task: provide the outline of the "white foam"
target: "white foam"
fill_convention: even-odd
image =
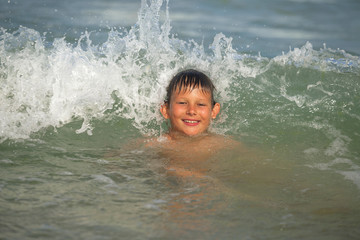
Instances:
[[[314,50],[312,45],[310,42],[306,42],[306,44],[300,48],[296,48],[292,49],[287,53],[283,53],[283,55],[274,57],[272,61],[278,64],[287,65],[292,65],[311,68],[316,69],[323,71],[346,72],[354,70],[360,66],[360,58],[357,56],[353,56],[349,54],[342,50],[334,50],[326,47],[324,43],[324,48],[319,51]]]
[[[308,154],[316,154],[320,152],[320,150],[316,148],[309,148],[303,151],[305,152],[303,153]]]
[[[2,159],[1,158],[0,163],[7,164],[14,164],[14,162],[12,160],[8,159]]]
[[[58,172],[59,175],[64,176],[71,176],[75,175],[71,172],[67,171],[62,171],[64,172]]]
[[[352,182],[360,189],[360,171],[336,171],[345,177],[345,179],[350,180]]]
[[[102,175],[94,175],[92,176],[94,180],[101,183],[105,183],[110,185],[114,185],[114,186],[116,185],[114,181],[110,178],[106,176]]]
[[[348,151],[347,148],[347,142],[349,141],[348,138],[344,138],[338,137],[333,140],[333,141],[325,151],[325,154],[329,156],[334,156],[338,155],[339,156],[343,156]]]
[[[33,133],[50,126],[56,128],[80,118],[84,124],[75,132],[92,134],[93,120],[108,117],[116,117],[130,119],[135,127],[145,134],[158,135],[163,120],[158,110],[166,93],[165,89],[172,75],[182,69],[191,67],[205,71],[213,80],[218,90],[216,97],[219,102],[233,100],[240,96],[231,96],[231,83],[236,84],[241,90],[242,84],[233,81],[242,78],[254,78],[269,70],[272,64],[292,64],[312,67],[320,61],[320,68],[327,70],[342,68],[357,67],[360,59],[344,52],[325,49],[321,51],[315,51],[310,43],[298,49],[294,49],[283,55],[270,60],[260,56],[251,56],[237,52],[232,45],[232,39],[221,33],[215,34],[213,43],[208,48],[192,40],[185,41],[177,38],[172,35],[167,1],[158,0],[150,2],[143,0],[137,22],[129,31],[122,29],[112,29],[108,34],[108,39],[102,44],[95,45],[90,41],[92,34],[85,32],[76,44],[70,44],[63,38],[56,39],[50,44],[44,41],[39,32],[23,27],[12,33],[1,28],[0,49],[1,66],[0,123],[0,142],[9,139],[26,139]],[[303,95],[291,95],[283,84],[280,94],[300,107],[312,103]],[[333,52],[347,61],[341,61],[337,58],[327,61],[322,56]],[[331,92],[323,90],[320,84],[308,86],[309,90],[318,89],[331,96]],[[223,111],[218,122],[224,122],[227,117]]]
[[[354,163],[351,159],[343,158],[336,158],[326,163],[316,163],[307,165],[308,167],[313,168],[315,168],[324,171],[332,170],[337,173],[345,177],[346,180],[350,180],[352,182],[360,189],[360,166]],[[337,165],[341,165],[343,169],[346,165],[347,167],[345,170],[339,170],[338,169]]]

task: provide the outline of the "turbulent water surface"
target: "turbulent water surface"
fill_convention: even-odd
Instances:
[[[357,239],[360,234],[360,51],[358,41],[360,37],[360,3],[356,1],[288,0],[264,1],[207,0],[195,1],[90,1],[0,0],[0,239],[311,239]],[[211,131],[242,143],[239,148],[217,150],[211,145],[200,145],[193,139],[172,149],[152,146],[152,142],[168,129],[159,112],[169,78],[178,71],[186,68],[201,69],[212,78],[217,89],[215,98],[222,106],[219,118],[212,123]]]

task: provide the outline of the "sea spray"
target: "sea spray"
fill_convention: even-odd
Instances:
[[[339,127],[339,119],[352,121],[351,126],[358,125],[359,113],[358,103],[359,80],[359,57],[351,55],[341,50],[334,50],[327,48],[315,50],[310,43],[271,59],[258,55],[254,56],[240,52],[232,46],[232,38],[220,33],[216,34],[212,44],[206,46],[193,40],[183,40],[172,35],[167,1],[143,1],[141,5],[137,23],[129,29],[118,27],[109,30],[107,39],[104,43],[94,44],[91,39],[97,32],[86,32],[74,43],[67,42],[65,37],[56,39],[52,42],[46,42],[46,35],[22,26],[14,32],[2,28],[0,41],[1,51],[1,140],[29,138],[31,134],[47,127],[58,128],[70,122],[81,120],[82,124],[75,132],[92,134],[94,120],[121,118],[127,119],[143,134],[158,135],[165,130],[158,109],[165,96],[165,89],[171,76],[181,69],[192,67],[202,70],[213,79],[217,89],[216,98],[222,105],[220,117],[211,128],[216,132],[237,135],[258,135],[262,139],[280,134],[271,133],[273,129],[289,128],[299,123],[312,127],[313,122]]]
[[[228,42],[232,40],[222,35],[216,37],[213,46],[216,62],[211,63],[213,57],[206,54],[202,45],[192,41],[187,42],[170,36],[170,22],[167,9],[166,18],[162,26],[160,20],[160,9],[163,1],[155,1],[148,5],[147,1],[143,1],[139,14],[138,22],[129,30],[110,30],[107,42],[97,45],[93,45],[91,39],[91,33],[85,32],[75,44],[67,43],[64,38],[56,39],[49,45],[40,34],[34,30],[23,27],[11,33],[3,28],[1,41],[2,47],[1,57],[2,67],[2,119],[1,136],[2,140],[28,138],[30,134],[48,126],[58,127],[77,119],[82,119],[83,123],[77,133],[88,132],[90,135],[93,128],[91,124],[92,120],[111,116],[132,119],[134,125],[143,133],[158,134],[161,120],[158,109],[164,98],[166,86],[171,76],[181,68],[192,67],[201,69],[215,76],[224,68],[223,63],[228,59],[227,52],[221,53],[223,44],[220,40]],[[224,93],[227,81],[223,81],[223,85],[218,87],[220,93]],[[225,51],[232,49],[230,44]]]

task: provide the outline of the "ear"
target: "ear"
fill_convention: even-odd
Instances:
[[[211,115],[212,119],[215,119],[216,117],[220,111],[220,105],[219,103],[215,103],[215,104],[212,110]]]
[[[169,104],[165,103],[161,105],[160,110],[161,113],[165,119],[169,119],[168,109],[169,111],[168,105]]]

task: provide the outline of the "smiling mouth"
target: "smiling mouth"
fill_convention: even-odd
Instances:
[[[190,120],[184,119],[183,121],[186,126],[193,127],[198,126],[200,122],[199,120]]]
[[[195,124],[200,122],[201,121],[193,120],[182,120],[186,123]]]

